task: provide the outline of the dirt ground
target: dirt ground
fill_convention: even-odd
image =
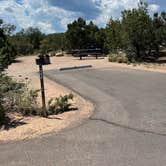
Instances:
[[[78,110],[69,112],[54,116],[50,116],[49,118],[35,117],[23,117],[16,115],[13,116],[14,119],[20,122],[21,125],[17,125],[17,127],[14,127],[7,130],[0,130],[0,141],[10,141],[30,138],[38,136],[42,134],[48,133],[53,131],[56,132],[70,125],[80,121],[89,117],[92,113],[93,108],[93,104],[88,101],[84,99],[80,96],[72,92],[75,97],[73,102],[74,106],[78,107]],[[97,59],[89,57],[87,58],[83,58],[83,60],[79,60],[79,58],[75,58],[70,56],[66,56],[62,57],[51,57],[51,65],[44,66],[44,70],[54,69],[58,69],[62,67],[81,65],[91,65],[95,68],[110,67],[115,68],[117,67],[130,68],[138,70],[145,70],[166,73],[166,64],[150,64],[132,65],[113,63],[108,62],[108,58],[101,58]],[[21,57],[17,58],[16,62],[9,66],[7,73],[11,76],[18,80],[29,82],[29,87],[36,89],[40,89],[40,85],[38,71],[38,67],[35,63],[36,56],[28,56],[26,57]],[[57,97],[61,95],[69,94],[72,91],[46,78],[45,79],[45,85],[46,97],[47,101],[53,97]],[[39,96],[39,102],[40,100],[40,94]]]

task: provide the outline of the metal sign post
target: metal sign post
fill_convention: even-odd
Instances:
[[[45,95],[44,83],[43,70],[43,66],[41,65],[46,65],[50,64],[50,59],[48,55],[43,56],[45,55],[40,55],[38,59],[36,59],[36,64],[39,65],[40,82],[41,84],[41,92],[42,102],[43,116],[47,117],[45,116],[47,116],[46,108]]]

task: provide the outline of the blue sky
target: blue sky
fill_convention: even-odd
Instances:
[[[62,32],[66,30],[67,24],[71,22],[79,17],[82,17],[88,21],[92,20],[96,24],[101,27],[105,26],[111,16],[114,18],[119,18],[121,14],[121,11],[125,9],[129,9],[133,8],[137,6],[139,0],[0,0],[0,18],[4,19],[5,23],[10,23],[16,25],[18,30],[22,28],[27,28],[30,26],[37,27],[43,32],[48,34],[49,33]],[[166,10],[166,0],[146,0],[149,4],[149,12],[152,13],[161,11]]]

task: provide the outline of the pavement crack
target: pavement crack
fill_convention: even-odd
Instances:
[[[92,118],[92,117],[88,119],[95,121],[100,121],[106,123],[110,125],[112,125],[116,127],[122,128],[130,130],[141,133],[150,134],[162,136],[166,136],[166,134],[153,131],[149,130],[140,129],[131,127],[126,125],[118,124],[120,123],[112,122],[104,119],[96,118]]]

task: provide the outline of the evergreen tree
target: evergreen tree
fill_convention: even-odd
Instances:
[[[7,36],[5,35],[5,31],[3,27],[3,22],[4,21],[0,20],[0,70],[2,70],[8,66],[14,59],[16,55],[16,51],[13,46],[9,43]]]

